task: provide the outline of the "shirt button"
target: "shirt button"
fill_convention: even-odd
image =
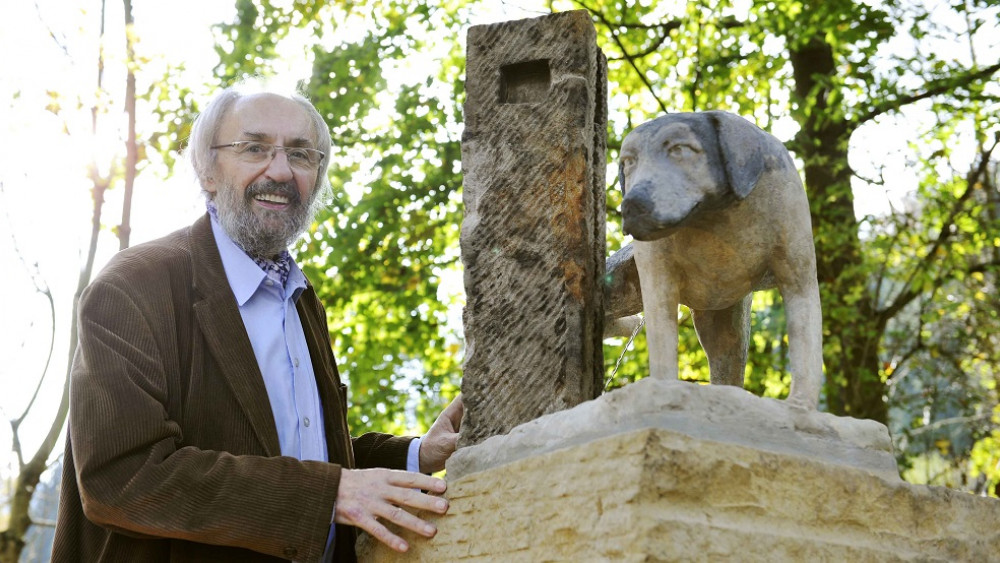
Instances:
[[[265,283],[268,287],[272,287],[274,285],[274,281],[270,279],[266,279]]]
[[[303,422],[306,427],[309,427],[310,425],[310,419],[307,417],[305,417]]]
[[[298,358],[297,357],[293,359],[294,368],[295,367],[299,367],[300,363]]]
[[[295,558],[297,555],[297,549],[293,547],[286,547],[283,553],[286,558],[291,559]]]

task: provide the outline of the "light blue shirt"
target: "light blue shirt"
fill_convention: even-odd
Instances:
[[[295,305],[306,285],[306,278],[296,263],[292,262],[286,285],[282,286],[279,279],[270,277],[233,241],[213,216],[211,223],[228,282],[233,292],[265,384],[276,426],[282,455],[308,460],[328,461],[322,407],[315,380],[315,376],[303,329]],[[419,472],[419,438],[409,444],[406,470]]]
[[[229,284],[233,291],[267,391],[277,430],[282,455],[294,457],[303,460],[328,461],[323,419],[323,413],[311,360],[300,319],[295,306],[297,300],[306,286],[305,276],[293,261],[286,286],[282,287],[279,280],[270,278],[225,232],[219,223],[213,219],[212,227]]]

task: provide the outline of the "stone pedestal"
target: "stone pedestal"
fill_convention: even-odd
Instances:
[[[792,410],[781,402],[730,392],[742,390],[689,384],[640,381],[584,405],[534,421],[510,433],[463,450],[465,473],[456,479],[449,468],[449,514],[430,518],[440,528],[436,537],[426,541],[405,533],[412,551],[401,556],[364,537],[358,546],[361,561],[833,561],[997,561],[1000,557],[1000,501],[936,487],[915,486],[899,480],[885,448],[888,435],[880,424]],[[633,396],[678,392],[686,405],[665,399],[669,414],[643,429],[620,398],[608,399],[632,387]],[[740,411],[749,411],[749,418],[730,432],[718,432],[741,418]],[[778,419],[764,428],[755,426],[755,418],[768,414]],[[520,447],[526,441],[542,447],[535,455]],[[623,422],[618,428],[600,428],[615,416]],[[570,422],[582,426],[579,432],[567,431]],[[828,456],[819,445],[829,442]]]
[[[547,413],[570,407],[600,395],[603,377],[603,315],[601,282],[605,263],[606,62],[596,43],[596,32],[585,10],[471,28],[468,34],[466,124],[462,142],[464,218],[461,233],[461,256],[465,271],[466,306],[463,317],[466,346],[462,389],[465,407],[460,446],[471,445]]]

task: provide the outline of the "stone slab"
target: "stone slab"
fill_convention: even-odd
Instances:
[[[585,10],[470,28],[468,35],[465,122],[462,144],[464,218],[460,237],[467,303],[463,315],[466,346],[462,388],[465,412],[459,447],[474,444],[544,414],[570,407],[600,395],[603,376],[603,292],[601,286],[605,268],[606,62],[596,43],[596,32]]]
[[[683,381],[646,378],[565,411],[554,413],[519,426],[506,435],[492,437],[478,445],[457,451],[447,463],[448,474],[455,478],[527,457],[645,428],[657,428],[675,431],[697,438],[725,444],[740,445],[771,452],[812,458],[830,464],[865,470],[889,479],[898,479],[898,472],[887,427],[874,421],[835,416],[827,413],[803,409],[781,400],[758,397],[739,387],[703,385]]]
[[[438,526],[438,534],[429,541],[404,533],[412,548],[402,556],[363,536],[358,545],[361,562],[430,561],[470,562],[601,561],[618,562],[687,561],[751,561],[786,562],[816,561],[897,562],[998,561],[1000,501],[937,487],[916,486],[867,471],[799,456],[696,438],[673,430],[646,428],[584,442],[448,480],[451,508],[446,516],[424,515]]]

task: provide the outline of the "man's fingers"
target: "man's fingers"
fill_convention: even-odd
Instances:
[[[446,408],[442,413],[451,422],[452,430],[457,432],[460,428],[462,419],[464,412],[464,406],[461,394],[459,394]]]
[[[410,512],[420,510],[444,515],[448,508],[447,499],[421,492],[420,489],[442,494],[448,488],[445,481],[431,476],[408,472],[382,469],[356,470],[342,470],[335,517],[336,522],[357,526],[393,549],[402,552],[408,549],[406,542],[387,528],[383,523],[391,523],[426,537],[432,537],[437,531],[435,527]]]
[[[400,537],[392,532],[383,524],[374,518],[370,518],[357,526],[364,530],[376,539],[398,552],[404,552],[408,550],[408,544]]]
[[[442,479],[419,473],[409,472],[393,471],[388,479],[388,483],[395,486],[411,489],[419,489],[428,491],[439,494],[445,492],[447,488],[447,483]]]
[[[426,494],[413,489],[397,489],[397,494],[388,495],[386,499],[393,504],[436,513],[443,514],[447,511],[449,505],[446,499],[439,497]]]
[[[396,506],[388,506],[384,511],[377,513],[382,519],[426,537],[433,537],[436,533],[437,529],[431,524],[421,519],[400,507]]]
[[[419,458],[421,472],[430,473],[443,469],[447,460],[456,449],[461,424],[464,413],[464,403],[460,393],[439,415],[421,442]]]

